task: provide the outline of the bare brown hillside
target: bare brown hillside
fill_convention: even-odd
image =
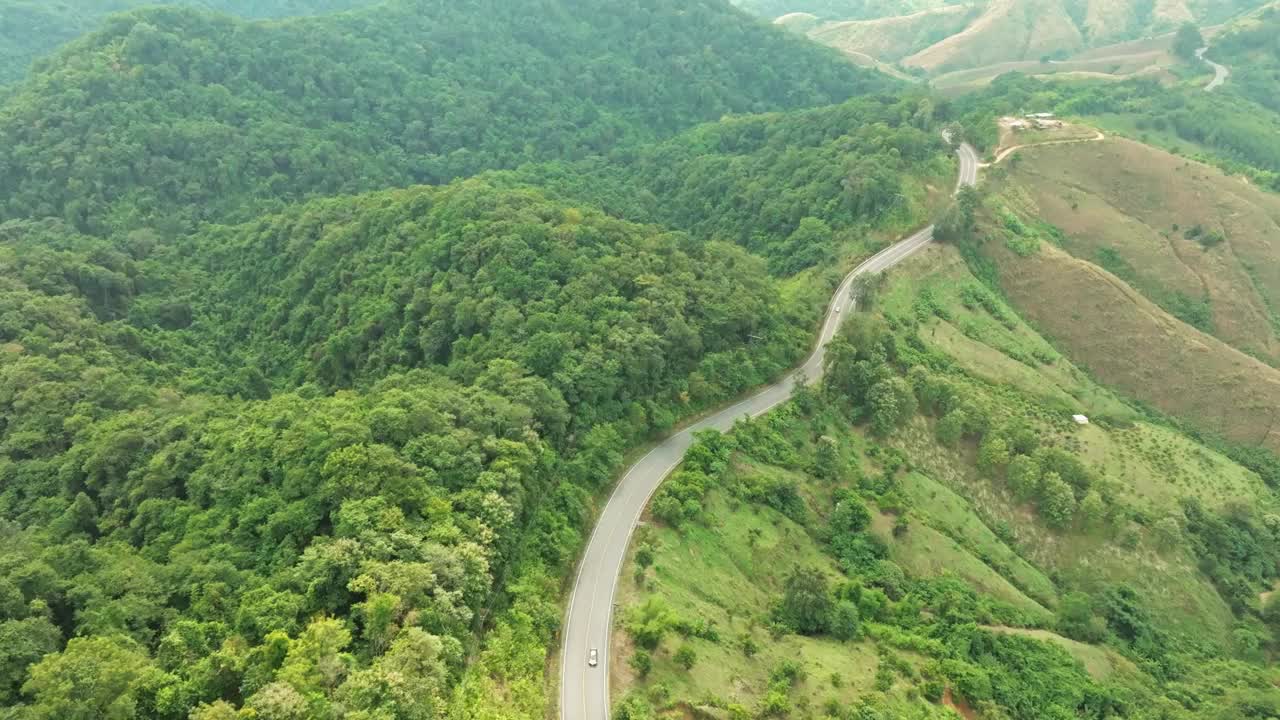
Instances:
[[[977,14],[977,9],[971,6],[952,5],[901,16],[861,21],[853,20],[826,23],[810,30],[809,34],[813,39],[846,52],[853,51],[869,55],[884,61],[895,61],[928,47],[942,39],[962,31]]]
[[[1280,430],[1277,426],[1277,413],[1280,409],[1280,372],[1169,315],[1114,275],[1046,244],[1032,257],[1020,257],[996,242],[988,242],[988,254],[999,265],[1002,287],[1018,309],[1077,363],[1103,382],[1159,409],[1238,442],[1261,444],[1280,451]]]
[[[1280,244],[1280,197],[1257,189],[1214,168],[1128,140],[1110,139],[1085,146],[1050,146],[1026,150],[1012,170],[1011,180],[1025,192],[1024,213],[1042,218],[1065,231],[1064,248],[1072,254],[1113,270],[1145,295],[1178,315],[1191,318],[1179,303],[1207,304],[1206,320],[1193,323],[1227,343],[1274,364],[1280,363]]]
[[[1064,352],[1103,382],[1149,404],[1239,442],[1259,443],[1280,451],[1280,372],[1273,365],[1280,356],[1273,309],[1280,298],[1280,200],[1208,167],[1123,139],[1025,149],[989,201],[990,217],[981,251],[997,265],[1001,284],[1012,302]],[[1022,218],[1027,234],[1039,236],[1038,250],[1018,254],[1011,249],[1009,215]],[[1184,301],[1209,312],[1203,331],[1170,313],[1185,311]],[[1062,237],[1052,242],[1053,233],[1044,222],[1062,230]],[[1221,241],[1203,241],[1210,232],[1221,234]],[[1199,225],[1198,237],[1187,237],[1187,229]]]
[[[981,15],[962,31],[904,59],[904,64],[932,72],[991,64],[1011,60],[1024,60],[1058,52],[1070,52],[1083,48],[1084,38],[1065,8],[1062,0],[993,0]]]

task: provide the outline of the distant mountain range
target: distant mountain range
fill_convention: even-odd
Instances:
[[[986,2],[947,4],[914,1],[870,4],[829,0],[742,0],[740,6],[851,54],[865,54],[882,61],[899,63],[909,69],[934,74],[1004,62],[1059,57],[1097,46],[1171,31],[1187,21],[1209,26],[1263,4],[1254,0],[1211,2],[1204,0],[993,0]]]

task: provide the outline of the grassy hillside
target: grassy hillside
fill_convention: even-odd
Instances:
[[[1,0],[0,5],[0,84],[17,81],[25,75],[33,61],[51,53],[55,48],[95,29],[108,14],[147,5],[162,4],[145,0],[57,0],[50,2],[31,0]],[[247,18],[275,18],[326,13],[374,4],[377,0],[178,0],[165,4],[182,5],[228,13]]]
[[[932,72],[985,65],[1008,60],[1020,60],[1073,51],[1084,45],[1083,35],[1059,0],[994,0],[983,13],[963,30],[904,59],[903,64]]]
[[[1280,208],[1274,197],[1211,169],[1125,140],[1022,150],[988,207],[992,219],[981,251],[992,263],[1009,298],[1066,352],[1103,381],[1203,429],[1242,442],[1280,448],[1273,426],[1280,375],[1275,369],[1277,324],[1272,313],[1279,280],[1270,274],[1277,253],[1273,245]]]
[[[949,0],[731,0],[733,4],[748,12],[771,21],[790,13],[807,13],[823,19],[870,19],[910,14],[914,12],[941,7],[952,4]]]
[[[241,221],[295,199],[449,179],[535,160],[569,160],[656,138],[729,114],[826,104],[884,86],[885,79],[849,64],[836,53],[759,22],[715,0],[617,7],[599,0],[533,0],[512,8],[492,0],[441,3],[424,0],[395,0],[355,13],[258,25],[188,10],[161,8],[114,16],[100,31],[69,46],[0,104],[0,218],[59,217],[90,233],[151,227],[169,235],[204,221]]]
[[[994,0],[988,3],[956,4],[920,9],[903,5],[902,12],[868,18],[865,14],[827,15],[814,11],[824,22],[806,29],[813,38],[848,52],[862,53],[933,75],[969,71],[989,79],[1009,70],[1032,71],[1030,67],[1016,65],[1050,59],[1063,60],[1078,53],[1080,61],[1094,60],[1093,64],[1075,68],[1074,72],[1119,74],[1106,65],[1132,66],[1146,55],[1144,68],[1156,59],[1164,66],[1177,64],[1171,56],[1152,57],[1144,48],[1120,45],[1107,51],[1112,56],[1105,63],[1089,50],[1128,41],[1143,44],[1188,22],[1205,25],[1220,22],[1260,4],[1260,0],[1242,0],[1238,2],[1186,2],[1171,0],[1153,3],[1130,0]],[[951,80],[948,86],[971,88],[976,83]],[[1064,67],[1045,71],[1068,72]]]
[[[973,19],[976,9],[970,6],[950,5],[908,15],[868,20],[850,20],[830,21],[808,29],[808,35],[815,40],[845,52],[855,52],[865,54],[886,62],[893,62],[926,48],[962,30]]]
[[[1280,277],[1274,260],[1280,256],[1280,198],[1208,167],[1125,139],[1086,146],[1067,146],[1032,150],[1017,162],[1009,180],[1025,192],[1022,214],[1037,217],[1063,230],[1062,247],[1075,256],[1095,262],[1131,284],[1175,316],[1273,365],[1280,361],[1280,319],[1272,311],[1280,306]]]
[[[704,444],[656,497],[630,556],[614,649],[627,663],[614,663],[613,694],[628,717],[696,713],[710,717],[818,713],[831,717],[949,718],[948,706],[968,717],[1109,717],[1123,706],[1135,717],[1220,718],[1280,703],[1258,643],[1239,628],[1258,628],[1256,595],[1235,595],[1219,570],[1208,574],[1199,535],[1204,517],[1228,517],[1239,502],[1254,506],[1243,521],[1273,554],[1275,540],[1258,524],[1278,499],[1256,474],[1169,427],[1151,422],[1075,368],[974,276],[954,248],[938,246],[893,272],[877,295],[874,312],[853,318],[848,350],[835,349],[825,389]],[[885,405],[860,377],[893,387],[903,372],[912,403]],[[1069,476],[1065,516],[1040,493]],[[1238,658],[1204,665],[1192,659],[1209,651]],[[1081,428],[1068,419],[1071,412],[1088,412],[1095,423]],[[1184,694],[1212,689],[1213,700],[1189,704]],[[828,607],[828,625],[813,625],[808,611]],[[1248,583],[1265,589],[1270,570]],[[887,359],[894,373],[871,369]]]

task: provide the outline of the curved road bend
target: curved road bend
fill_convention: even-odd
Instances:
[[[1211,92],[1224,83],[1230,74],[1230,70],[1225,66],[1215,62],[1205,57],[1205,53],[1209,50],[1208,46],[1196,49],[1196,57],[1211,66],[1215,73],[1214,78],[1203,88],[1207,92]]]
[[[838,330],[842,316],[835,308],[849,304],[850,288],[860,275],[884,271],[920,250],[932,240],[932,225],[894,244],[857,266],[844,278],[830,301],[815,348],[803,365],[756,394],[703,419],[665,439],[626,471],[611,495],[598,520],[579,566],[562,630],[560,713],[561,720],[606,720],[609,716],[609,648],[614,594],[630,538],[652,493],[681,461],[696,432],[708,429],[728,431],[736,419],[745,416],[755,417],[788,400],[800,377],[814,383],[822,375],[825,347]],[[965,143],[958,150],[960,164],[957,188],[977,182],[978,154]],[[593,647],[599,650],[599,666],[588,666],[588,653]]]

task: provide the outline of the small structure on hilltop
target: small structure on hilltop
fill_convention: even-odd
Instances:
[[[1079,425],[1089,425],[1089,420],[1087,416],[1080,414],[1075,414],[1071,417],[1075,423]]]

